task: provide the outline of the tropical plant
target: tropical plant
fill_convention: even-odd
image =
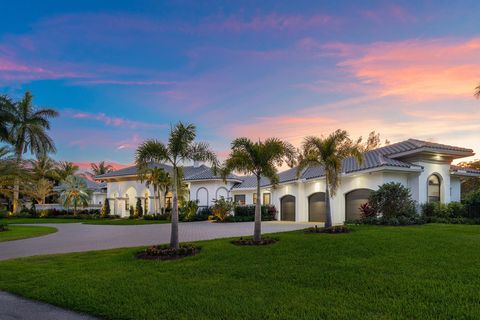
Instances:
[[[57,163],[46,155],[38,155],[37,159],[29,161],[33,175],[35,179],[47,179],[57,181],[59,180],[57,169]]]
[[[184,213],[185,217],[185,221],[191,221],[195,220],[198,209],[198,206],[197,201],[189,200],[191,201],[187,201],[183,204],[182,211]]]
[[[276,138],[269,138],[264,141],[254,142],[247,138],[236,138],[231,145],[231,151],[223,166],[221,171],[223,179],[226,180],[227,176],[233,171],[237,171],[241,173],[254,175],[256,179],[256,193],[260,196],[260,181],[263,176],[270,180],[271,184],[275,186],[279,180],[277,167],[281,166],[285,161],[292,167],[295,163],[296,149],[289,143]],[[261,242],[261,197],[258,197],[256,204],[253,241]]]
[[[77,215],[77,208],[79,205],[86,206],[90,198],[90,194],[85,181],[83,178],[76,176],[72,175],[67,177],[64,181],[62,181],[59,200],[63,205],[64,207],[69,208],[72,204],[74,208],[74,215]]]
[[[60,161],[57,168],[56,173],[60,181],[64,180],[68,177],[74,175],[79,171],[79,167],[72,162],[64,161]]]
[[[142,217],[143,215],[143,209],[141,201],[141,198],[137,198],[136,202],[135,211],[135,217]]]
[[[343,168],[343,161],[349,157],[354,157],[358,164],[363,163],[363,156],[359,147],[358,142],[353,142],[349,137],[347,131],[338,129],[325,138],[321,137],[310,136],[305,138],[302,145],[302,153],[299,157],[299,164],[297,168],[297,176],[299,176],[304,169],[310,166],[323,166],[326,181],[325,188],[326,220],[325,227],[332,227],[332,216],[330,202],[330,197],[334,196],[340,184],[340,178]]]
[[[153,186],[154,192],[154,213],[160,212],[161,214],[163,211],[163,207],[162,194],[165,194],[168,190],[172,183],[170,174],[160,167],[156,167],[148,166],[146,167],[140,167],[137,174],[140,181],[145,183],[147,187]],[[157,197],[158,199],[158,205],[159,211],[157,211]]]
[[[87,172],[85,173],[88,177],[92,179],[96,177],[97,176],[105,174],[113,171],[114,169],[112,165],[108,164],[107,165],[105,161],[100,161],[98,164],[94,163],[90,163],[90,166],[91,172]]]
[[[138,148],[136,154],[136,163],[140,168],[145,167],[151,162],[156,162],[167,163],[172,166],[173,171],[172,202],[172,212],[171,235],[170,246],[175,249],[179,249],[178,230],[178,182],[183,180],[182,170],[183,164],[187,161],[207,161],[211,163],[215,172],[217,165],[217,158],[206,143],[199,142],[195,142],[196,134],[196,127],[192,124],[184,124],[180,122],[170,129],[168,143],[165,144],[155,139],[148,140],[142,143]]]
[[[24,181],[25,183],[21,185],[23,193],[25,186],[28,186],[32,178],[30,171],[25,168],[23,161],[19,162],[15,158],[11,149],[6,146],[0,147],[0,194],[4,195],[9,199],[13,196],[15,189],[15,181]]]
[[[109,201],[110,200],[106,199],[102,207],[101,212],[101,217],[104,218],[110,215],[111,210],[110,207]]]
[[[29,91],[26,91],[23,98],[16,103],[4,98],[0,99],[0,107],[2,118],[7,119],[8,135],[8,139],[14,150],[17,163],[21,163],[23,154],[29,152],[37,156],[56,151],[54,143],[47,132],[50,128],[50,119],[58,116],[58,112],[49,108],[37,108],[33,106],[32,101],[33,97]],[[20,180],[16,178],[14,183],[13,204],[14,213],[18,211],[19,189]]]
[[[45,198],[54,194],[53,189],[53,184],[54,183],[49,180],[44,178],[40,178],[40,179],[35,181],[32,185],[32,187],[31,194],[38,203],[41,204],[45,203]]]
[[[214,219],[221,222],[225,222],[227,218],[231,214],[235,207],[235,202],[232,200],[225,199],[224,197],[220,197],[220,199],[217,199],[213,200],[214,204],[212,207],[212,211],[213,219]]]

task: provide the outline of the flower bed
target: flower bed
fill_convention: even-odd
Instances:
[[[341,225],[339,226],[335,226],[324,228],[318,228],[315,224],[315,227],[312,227],[305,230],[305,233],[328,233],[333,234],[344,233],[348,233],[352,231],[346,226]]]
[[[240,237],[240,239],[235,240],[231,241],[231,243],[236,245],[243,246],[251,246],[266,245],[273,244],[279,241],[278,239],[269,237],[262,237],[260,241],[256,241],[255,242],[253,238],[246,238]]]
[[[172,248],[167,245],[157,245],[149,247],[143,251],[136,254],[137,259],[156,260],[168,260],[179,259],[184,257],[191,256],[195,255],[200,252],[201,248],[197,246],[190,244],[183,244],[177,249]]]

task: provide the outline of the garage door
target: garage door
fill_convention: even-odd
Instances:
[[[320,192],[312,194],[308,199],[309,199],[309,221],[312,222],[325,222],[326,220],[326,212],[325,193],[321,192]]]
[[[357,189],[346,194],[346,221],[353,220],[357,220],[361,218],[361,214],[360,207],[362,204],[367,203],[372,190],[368,189]]]
[[[295,197],[291,195],[286,195],[288,196],[284,196],[281,200],[281,220],[284,221],[295,221]]]

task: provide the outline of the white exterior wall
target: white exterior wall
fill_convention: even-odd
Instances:
[[[231,197],[230,191],[234,183],[229,181],[225,183],[221,180],[208,180],[204,181],[194,181],[190,182],[190,200],[199,200],[199,206],[203,206],[205,205],[209,206],[213,205],[213,200],[217,199],[223,196],[227,198]],[[206,198],[206,204],[204,194],[207,193],[208,195]]]
[[[461,180],[459,177],[451,176],[450,177],[450,200],[460,202],[461,198]]]
[[[420,204],[426,203],[428,199],[427,198],[427,193],[428,179],[432,174],[436,174],[440,178],[441,182],[441,193],[440,198],[442,203],[447,203],[451,202],[450,191],[450,164],[446,163],[437,163],[425,162],[415,162],[414,164],[420,165],[424,168],[422,172],[410,184],[414,186],[415,193],[412,192],[412,197]]]
[[[102,192],[94,192],[91,197],[90,202],[90,204],[98,204],[102,205],[104,204],[106,200],[107,194]]]
[[[115,214],[124,217],[129,217],[129,211],[125,209],[125,196],[128,195],[130,200],[129,206],[135,207],[136,203],[136,197],[142,197],[142,207],[144,207],[144,199],[146,192],[148,195],[148,211],[143,213],[149,214],[153,213],[154,209],[153,200],[153,187],[147,188],[145,184],[133,179],[129,180],[111,182],[107,182],[107,198],[109,199],[110,203],[111,214]]]

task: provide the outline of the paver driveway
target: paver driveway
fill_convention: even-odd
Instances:
[[[170,238],[170,224],[131,225],[127,226],[111,225],[89,225],[78,223],[70,223],[66,224],[41,224],[48,226],[52,226],[58,229],[58,232],[40,237],[14,241],[0,242],[0,260],[37,255],[97,250],[126,247],[141,246],[155,244],[168,243]],[[249,235],[253,233],[253,222],[235,223],[188,222],[190,223],[180,223],[179,230],[180,241],[185,242],[237,236]],[[297,230],[305,228],[311,224],[277,222],[262,222],[262,233],[270,233]]]

